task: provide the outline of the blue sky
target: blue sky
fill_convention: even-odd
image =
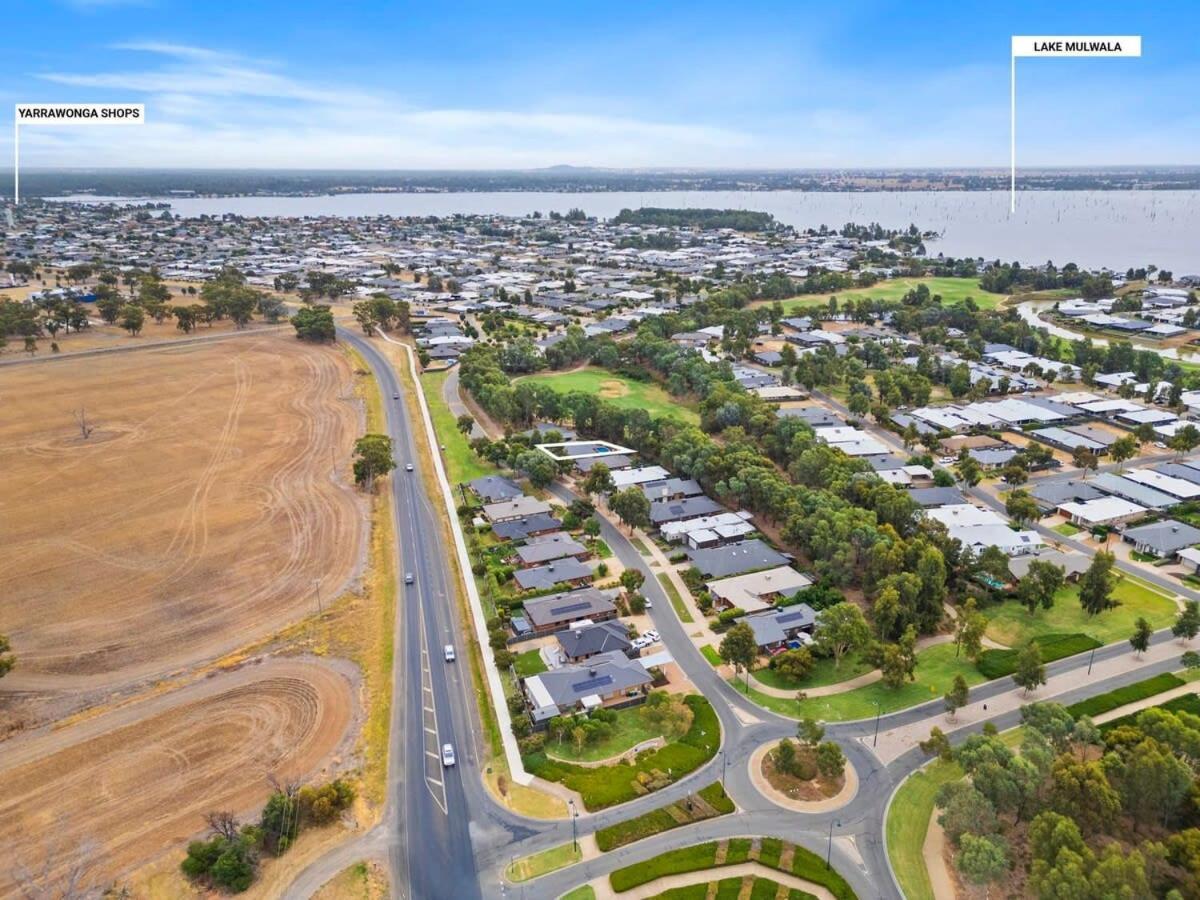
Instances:
[[[15,102],[144,102],[149,124],[139,129],[22,129],[22,166],[137,166],[347,168],[497,168],[553,165],[795,167],[1007,166],[1009,135],[1009,38],[1011,34],[1142,34],[1142,59],[1023,60],[1018,63],[1018,157],[1022,165],[1200,164],[1200,54],[1195,45],[1200,3],[1077,3],[865,2],[538,2],[442,3],[184,2],[160,0],[9,0],[6,50],[0,57],[0,99],[9,109]]]

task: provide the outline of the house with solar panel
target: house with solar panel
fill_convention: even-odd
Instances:
[[[614,603],[605,593],[594,587],[586,587],[579,589],[526,600],[523,615],[519,617],[527,632],[527,636],[546,635],[570,628],[572,624],[584,620],[598,622],[616,618],[617,612]],[[518,617],[514,617],[514,629],[518,626]]]
[[[580,665],[569,665],[525,678],[524,686],[532,720],[536,727],[557,716],[610,706],[620,706],[643,701],[653,678],[639,659],[631,659],[621,650],[595,655]]]

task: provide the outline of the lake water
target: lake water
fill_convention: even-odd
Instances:
[[[376,193],[293,197],[154,198],[171,204],[172,211],[187,217],[233,213],[249,216],[417,216],[463,214],[523,215],[581,208],[590,215],[608,218],[628,207],[736,208],[768,212],[784,223],[800,228],[876,222],[892,229],[915,225],[942,235],[927,248],[931,254],[980,257],[1031,264],[1073,262],[1088,268],[1107,266],[1117,270],[1153,264],[1178,274],[1200,274],[1200,244],[1194,227],[1200,219],[1200,191],[1020,192],[1015,213],[1010,215],[1008,192],[872,192],[866,193],[778,191],[683,191],[667,192],[558,193],[550,192]],[[62,199],[95,202],[111,198],[81,196]]]

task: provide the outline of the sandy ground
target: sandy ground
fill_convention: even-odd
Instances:
[[[309,346],[281,336],[266,335],[188,347],[13,367],[0,371],[0,467],[7,487],[0,494],[0,592],[6,607],[4,626],[20,659],[19,667],[0,683],[0,735],[224,654],[316,609],[318,587],[328,601],[358,573],[366,529],[359,500],[348,483],[347,458],[360,426],[348,362],[334,349]],[[82,407],[96,430],[84,441],[73,414]]]
[[[181,844],[204,828],[203,814],[213,809],[255,813],[269,793],[268,775],[284,781],[314,775],[336,761],[354,716],[352,667],[334,665],[308,657],[254,663],[53,732],[26,735],[8,742],[0,759],[0,845],[11,851],[10,861],[38,868],[49,851],[54,854],[56,868],[69,865],[75,854],[86,854],[97,866],[95,876],[110,876]],[[15,889],[10,865],[0,866],[0,897]]]

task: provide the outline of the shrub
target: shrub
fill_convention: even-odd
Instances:
[[[306,786],[298,790],[297,799],[304,822],[319,826],[334,821],[352,804],[355,798],[354,787],[340,778],[318,787]]]
[[[1085,716],[1096,716],[1120,707],[1172,689],[1186,683],[1173,673],[1163,673],[1156,676],[1118,688],[1112,691],[1086,699],[1067,707],[1067,711],[1076,719]]]
[[[1032,638],[1033,642],[1039,646],[1042,662],[1046,663],[1099,647],[1101,643],[1087,635],[1081,634],[1046,634]],[[1019,649],[987,649],[981,655],[976,667],[987,679],[994,679],[1015,673]]]

